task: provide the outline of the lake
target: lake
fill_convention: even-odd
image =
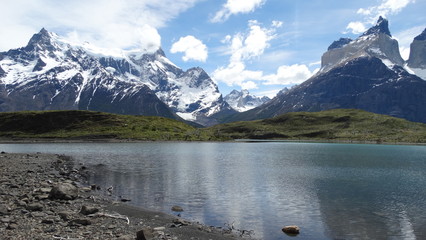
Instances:
[[[289,239],[280,229],[286,225],[299,225],[302,233],[292,239],[426,239],[426,146],[310,143],[270,142],[148,142],[144,143],[74,143],[42,144],[0,144],[0,151],[13,152],[36,152],[55,153],[71,155],[77,162],[97,167],[89,181],[104,187],[113,186],[116,194],[131,199],[131,204],[170,213],[173,205],[184,207],[182,217],[215,226],[233,224],[235,228],[255,231],[253,237],[266,240]]]

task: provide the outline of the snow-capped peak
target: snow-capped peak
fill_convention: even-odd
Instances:
[[[254,95],[250,95],[249,91],[247,90],[237,91],[239,90],[234,90],[224,97],[224,100],[235,110],[241,112],[249,110],[259,106],[269,101],[271,99],[267,97],[257,97]]]

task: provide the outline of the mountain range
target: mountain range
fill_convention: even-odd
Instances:
[[[89,44],[74,44],[44,29],[32,37],[26,46],[0,53],[0,112],[7,112],[29,110],[90,110],[122,114],[160,116],[189,121],[208,126],[224,122],[270,118],[284,113],[305,111],[310,112],[341,108],[354,108],[420,122],[426,122],[426,111],[424,107],[426,100],[426,29],[412,41],[409,60],[405,61],[400,54],[397,40],[391,36],[387,20],[380,17],[376,24],[356,39],[342,38],[332,43],[321,59],[321,69],[313,76],[301,84],[281,91],[273,99],[253,97],[248,91],[234,91],[223,98],[216,84],[202,68],[196,67],[184,71],[169,60],[160,48],[155,52],[103,49],[97,48]]]
[[[28,110],[91,110],[123,114],[160,116],[177,119],[192,121],[202,125],[212,125],[218,123],[213,115],[225,113],[231,114],[235,112],[223,99],[218,87],[204,70],[200,68],[192,68],[184,71],[167,59],[161,49],[153,53],[148,53],[141,51],[113,51],[96,48],[88,44],[84,45],[76,45],[68,42],[55,34],[43,29],[38,33],[32,36],[27,46],[0,53],[0,111],[4,112]]]
[[[322,57],[321,68],[315,75],[301,84],[286,91],[282,91],[272,100],[254,109],[241,113],[236,114],[226,119],[227,122],[245,120],[251,120],[269,118],[288,112],[313,112],[331,109],[346,108],[360,109],[375,113],[384,114],[413,121],[426,123],[426,117],[426,30],[416,37],[411,45],[409,61],[404,61],[400,54],[397,40],[393,38],[389,30],[387,20],[380,17],[376,25],[369,29],[355,40],[343,38],[332,43]]]

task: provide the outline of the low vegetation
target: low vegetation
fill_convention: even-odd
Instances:
[[[296,140],[321,140],[344,141],[362,141],[385,142],[399,142],[422,143],[426,143],[426,124],[410,122],[405,120],[384,115],[376,114],[360,110],[348,109],[337,109],[319,112],[301,112],[289,113],[269,119],[246,122],[237,122],[219,125],[212,127],[208,129],[211,135],[215,136],[219,139],[273,139]]]
[[[17,139],[24,138],[44,138],[67,139],[123,139],[146,140],[194,140],[190,134],[197,131],[197,129],[179,121],[161,117],[121,115],[98,112],[86,111],[32,111],[30,112],[0,113],[0,137]]]
[[[218,125],[207,128],[197,128],[175,120],[159,117],[135,116],[123,115],[86,111],[53,111],[31,112],[0,113],[0,139],[26,139],[30,138],[92,140],[97,139],[101,140],[105,139],[163,141],[173,140],[194,141],[218,141],[238,139],[277,140],[357,141],[426,143],[426,124],[410,122],[405,120],[359,110],[347,109],[332,110],[312,113],[305,112],[289,113],[269,119],[245,122],[237,122]]]

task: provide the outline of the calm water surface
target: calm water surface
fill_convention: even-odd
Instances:
[[[280,231],[283,226],[295,224],[301,226],[301,234],[291,239],[426,239],[426,146],[363,145],[273,142],[259,143],[205,143],[167,142],[163,143],[41,144],[0,144],[0,150],[8,152],[51,152],[71,155],[79,162],[89,165],[96,165],[96,171],[89,181],[105,187],[113,185],[117,195],[132,199],[131,203],[137,205],[170,213],[171,206],[178,205],[184,207],[183,217],[210,225],[220,226],[233,223],[236,228],[256,231],[254,237],[261,239],[290,239]]]

